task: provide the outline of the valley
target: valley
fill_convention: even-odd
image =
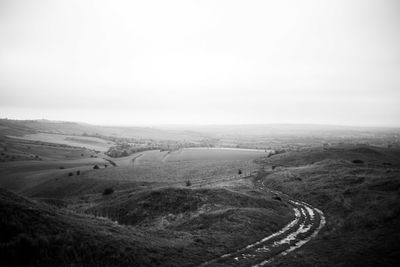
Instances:
[[[153,149],[154,142],[146,149],[126,156],[112,157],[106,154],[115,141],[93,137],[57,134],[57,138],[50,138],[49,134],[35,133],[43,139],[31,137],[35,129],[25,130],[29,135],[22,134],[18,126],[9,127],[0,140],[3,160],[0,164],[0,242],[0,262],[2,266],[85,266],[89,265],[128,266],[345,266],[350,263],[354,266],[394,265],[398,259],[396,255],[400,209],[399,202],[400,149],[394,147],[388,148],[352,142],[327,146],[301,145],[301,149],[244,148],[217,146],[170,147],[170,149]],[[379,259],[382,251],[388,252],[385,260]],[[22,252],[26,257],[16,257]]]

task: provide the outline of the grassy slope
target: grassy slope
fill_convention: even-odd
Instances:
[[[162,255],[160,250],[168,252],[167,244],[165,240],[151,236],[153,244],[146,240],[149,236],[117,225],[107,220],[100,220],[92,217],[79,215],[63,210],[56,209],[46,205],[33,202],[4,190],[0,188],[0,247],[0,266],[69,266],[73,264],[91,266],[113,266],[117,264],[123,266],[129,266],[150,264],[160,262]]]
[[[302,249],[283,258],[276,260],[273,264],[278,266],[397,266],[400,261],[399,251],[400,227],[400,151],[365,147],[338,148],[325,150],[319,149],[308,151],[287,153],[274,156],[264,161],[266,172],[262,178],[266,186],[282,191],[294,197],[305,201],[323,210],[327,217],[327,225],[315,241],[311,242]],[[353,163],[353,159],[361,159],[364,163]],[[272,165],[280,166],[271,171]]]
[[[83,266],[192,266],[243,246],[279,229],[291,219],[291,214],[284,204],[259,193],[251,191],[240,193],[226,189],[208,190],[174,189],[170,188],[156,191],[114,193],[110,196],[99,196],[92,202],[76,202],[71,208],[76,211],[118,218],[124,224],[118,224],[108,219],[95,218],[91,215],[80,214],[59,206],[63,205],[52,206],[20,197],[4,189],[0,189],[0,266],[7,266]]]
[[[199,140],[203,138],[197,133],[182,131],[163,130],[145,127],[124,127],[102,126],[91,125],[86,123],[66,122],[61,122],[45,120],[10,120],[0,119],[0,135],[11,135],[22,136],[26,134],[33,134],[38,132],[49,133],[56,133],[74,135],[81,135],[85,133],[90,134],[98,134],[106,136],[113,136],[133,138],[146,138],[160,140]]]

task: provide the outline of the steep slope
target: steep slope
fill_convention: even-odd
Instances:
[[[352,147],[338,147],[330,149],[315,149],[299,152],[290,152],[274,156],[263,161],[265,173],[258,178],[266,187],[281,191],[295,198],[311,204],[323,210],[326,216],[327,224],[315,241],[311,242],[301,250],[271,263],[274,266],[397,266],[400,262],[399,250],[400,226],[400,150],[364,146]]]
[[[124,190],[108,196],[90,195],[77,201],[72,200],[66,201],[47,199],[34,201],[17,195],[4,189],[0,189],[0,266],[181,266],[194,266],[240,248],[244,245],[256,242],[259,238],[276,232],[294,218],[290,208],[280,201],[274,200],[269,196],[256,191],[238,192],[226,189],[206,189],[202,190],[190,189],[167,188],[156,190],[132,191]]]

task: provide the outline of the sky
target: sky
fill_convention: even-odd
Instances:
[[[35,0],[0,0],[0,117],[18,119],[47,119],[86,122],[103,125],[208,124],[241,124],[294,123],[400,127],[400,0],[385,0],[243,1],[226,0],[175,1]]]

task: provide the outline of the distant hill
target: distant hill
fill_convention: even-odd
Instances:
[[[369,139],[374,138],[390,138],[394,140],[400,140],[400,128],[358,127],[326,125],[296,124],[259,124],[237,125],[172,125],[168,126],[164,125],[148,127],[124,126],[100,126],[84,123],[42,120],[18,120],[0,119],[0,136],[9,135],[20,136],[40,132],[73,135],[92,135],[113,136],[123,138],[139,138],[159,140],[190,141],[197,141],[207,139],[220,139],[218,140],[237,138],[316,138],[332,139],[361,138]]]
[[[8,135],[21,136],[26,134],[39,133],[37,132],[74,135],[81,135],[85,134],[90,135],[116,136],[122,138],[142,138],[160,140],[199,140],[202,138],[199,134],[173,130],[164,130],[146,127],[127,127],[105,126],[98,126],[84,123],[42,120],[18,120],[0,119],[0,136]]]

